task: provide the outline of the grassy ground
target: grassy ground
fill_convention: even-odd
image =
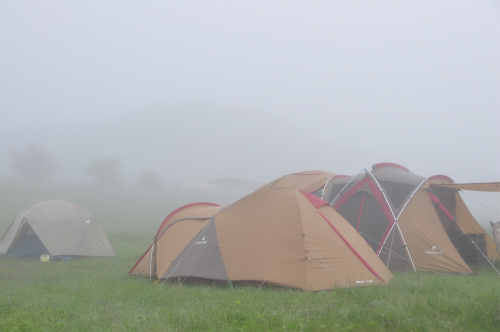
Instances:
[[[17,213],[33,203],[46,199],[66,199],[84,206],[95,215],[111,239],[118,253],[117,257],[43,262],[35,260],[23,260],[0,257],[0,331],[296,331],[500,331],[500,278],[489,265],[472,266],[476,274],[467,276],[432,274],[396,273],[394,278],[387,286],[373,286],[317,292],[306,292],[292,289],[221,284],[200,284],[171,282],[164,284],[156,284],[147,278],[129,277],[127,273],[152,240],[152,236],[165,216],[180,205],[205,199],[184,194],[138,194],[128,190],[110,191],[79,185],[24,185],[13,188],[10,181],[0,183],[0,234],[4,232]]]

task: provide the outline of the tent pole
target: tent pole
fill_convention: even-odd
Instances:
[[[427,180],[427,178],[420,183],[420,184],[413,192],[405,203],[398,215],[396,219],[397,220],[399,220],[399,218],[402,213],[406,207],[407,205],[413,197],[417,192],[423,185]]]
[[[403,241],[404,248],[405,248],[407,252],[410,259],[410,261],[415,272],[417,272],[415,265],[412,259],[411,254],[408,248],[405,240],[400,229],[399,224],[396,220],[392,225],[391,229],[388,234],[392,234],[391,233],[396,225]],[[391,240],[391,245],[389,249],[387,267],[389,267],[389,263],[392,251],[392,242]],[[378,254],[379,256],[384,247],[387,240],[387,236],[386,238],[382,244],[380,252]],[[392,238],[393,240],[394,235],[394,233]]]
[[[326,182],[324,186],[323,187],[322,193],[321,196],[322,201],[324,198],[324,194],[328,184],[333,178],[331,177],[329,177]]]
[[[150,264],[149,268],[150,272],[150,282],[152,278],[152,265],[153,253],[155,245],[155,242],[153,242],[151,250],[150,259]]]
[[[394,236],[394,234],[392,234],[391,243],[389,249],[389,251],[387,263],[387,268],[389,268],[391,255],[392,255],[392,248]],[[387,241],[387,237],[385,240],[384,238],[384,243],[383,243],[380,251],[379,252],[379,256],[384,246],[386,241]],[[389,233],[390,235],[393,230],[394,226],[394,224],[393,224]]]
[[[384,247],[387,240],[387,236],[382,243],[381,247],[380,245],[381,249],[379,252],[380,255],[380,253]],[[392,232],[395,225],[395,223],[393,223],[389,232],[387,233],[390,234]],[[390,249],[392,252],[392,247]]]
[[[184,255],[175,266],[170,273],[165,279],[165,281],[168,279],[177,268],[189,252],[193,247],[198,240],[200,238],[211,223],[214,222],[214,218],[212,218],[203,229],[199,232],[189,248],[188,249]]]
[[[361,232],[358,232],[364,237],[362,238],[368,239],[374,242],[379,245],[382,243],[377,241],[371,238],[365,234]],[[390,256],[395,256],[401,259],[403,259],[409,261],[407,257],[405,255],[404,257],[400,255],[393,255],[391,250]],[[381,253],[382,254],[384,249],[387,249],[383,247],[385,246],[383,245],[382,244],[381,249],[378,253],[376,253],[379,257]],[[394,226],[395,225],[391,226],[391,231]],[[384,243],[387,241],[386,239]],[[388,235],[390,233],[389,231]]]
[[[477,249],[482,255],[489,263],[497,273],[499,276],[500,274],[500,272],[498,271],[494,265],[483,252],[476,243],[476,242],[472,240],[472,238],[468,235],[470,234],[465,233],[470,240],[476,247]],[[460,226],[458,223],[457,224]]]
[[[415,272],[416,274],[417,272],[417,271],[409,250],[406,242],[399,226],[399,224],[396,220],[397,227],[398,229],[400,234],[403,241],[404,248],[407,250],[409,258]]]
[[[372,172],[367,169],[366,170],[367,172],[374,181],[378,187],[384,198],[384,199],[386,202],[389,209],[390,210],[395,222],[397,221],[397,219],[391,206],[385,193],[385,192],[375,177],[372,173]]]
[[[410,259],[410,261],[415,272],[417,272],[417,271],[410,252],[404,237],[401,230],[399,226],[398,219],[400,215],[400,213],[396,219],[396,217],[392,208],[390,205],[386,195],[383,189],[375,177],[371,172],[371,171],[367,170],[368,173],[377,185],[379,189],[383,195],[386,202],[392,214],[394,219],[394,223],[397,224],[397,228],[403,241],[404,248],[405,248],[407,252]],[[419,187],[426,181],[424,180],[420,185]],[[405,205],[406,206],[409,200],[408,200]],[[416,191],[412,194],[413,197],[413,195]],[[385,239],[384,242],[385,244]]]
[[[335,197],[329,204],[331,206],[336,201],[339,196],[345,194],[343,193],[344,189],[348,187],[348,186],[358,175],[364,171],[366,172],[366,168],[364,169],[363,169],[350,179],[347,183],[340,191]]]
[[[411,262],[415,272],[417,272],[416,268],[413,261],[412,257],[401,230],[399,226],[399,218],[406,207],[415,194],[416,194],[427,180],[427,178],[426,177],[417,187],[410,196],[400,211],[396,219],[397,226],[402,238],[404,243],[404,247],[407,251]]]

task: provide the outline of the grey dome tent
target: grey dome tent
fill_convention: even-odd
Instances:
[[[0,240],[0,253],[8,257],[31,258],[37,258],[45,254],[53,256],[115,256],[116,252],[107,236],[92,214],[82,207],[66,201],[58,200],[52,200],[35,204],[18,214]]]

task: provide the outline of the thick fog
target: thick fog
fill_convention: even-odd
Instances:
[[[445,173],[457,182],[500,181],[500,12],[498,1],[105,1],[4,1],[0,1],[0,139],[0,176],[15,175],[9,162],[12,152],[20,153],[33,143],[49,152],[60,164],[54,179],[86,181],[85,167],[94,159],[112,157],[121,161],[124,179],[129,181],[148,169],[155,172],[166,182],[186,181],[205,182],[227,177],[264,183],[291,172],[321,169],[335,173],[352,175],[375,163],[386,162],[399,163],[422,177]]]

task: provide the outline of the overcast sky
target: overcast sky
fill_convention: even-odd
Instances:
[[[500,1],[403,1],[235,1],[44,1],[0,0],[0,176],[13,174],[8,164],[10,151],[22,152],[33,142],[53,155],[61,164],[57,178],[85,179],[84,167],[93,159],[112,156],[122,160],[124,176],[132,178],[147,170],[158,172],[165,181],[210,181],[224,176],[265,183],[287,173],[319,169],[341,174],[355,174],[374,163],[385,162],[398,163],[423,176],[446,174],[458,182],[500,181]]]

